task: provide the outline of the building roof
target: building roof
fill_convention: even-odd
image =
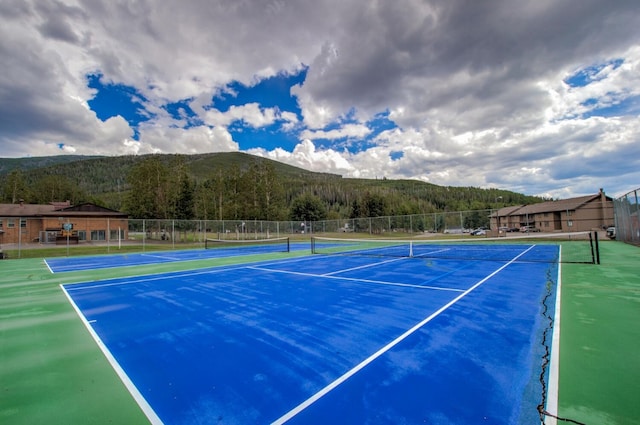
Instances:
[[[44,214],[52,212],[56,210],[56,206],[51,204],[28,204],[21,203],[17,204],[0,204],[0,216],[5,217],[26,217],[41,216]]]
[[[127,214],[118,211],[103,207],[90,203],[86,203],[82,204],[73,206],[69,205],[55,211],[55,214],[72,215],[88,215],[111,216],[115,215],[120,216],[127,216]]]
[[[578,197],[561,200],[550,201],[528,205],[505,207],[498,210],[498,215],[504,217],[504,216],[534,214],[577,210],[590,202],[599,200],[602,194],[603,193],[597,193],[599,194]],[[611,201],[611,197],[606,197],[606,201]]]
[[[90,216],[103,217],[107,216],[118,217],[128,217],[128,215],[120,212],[88,203],[73,206],[68,202],[56,202],[48,204],[27,204],[23,203],[15,204],[0,204],[0,217],[44,217],[59,216],[63,217],[68,216]]]
[[[509,206],[501,208],[496,213],[500,216],[507,216],[512,215],[518,210],[524,207],[520,205],[518,206]],[[496,214],[492,214],[493,217]]]

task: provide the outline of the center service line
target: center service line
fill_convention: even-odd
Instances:
[[[416,331],[448,309],[488,280],[500,272],[534,247],[533,245],[468,289],[446,304],[438,310],[386,345],[350,370],[284,415],[273,422],[272,425],[279,425],[284,424],[328,393],[340,385],[359,371],[398,344]]]
[[[381,285],[415,288],[418,289],[427,289],[443,291],[460,292],[464,291],[461,289],[451,288],[431,286],[412,284],[389,282],[365,279],[344,277],[327,274],[320,274],[322,275],[300,272],[290,271],[257,267],[246,267],[250,269],[269,272],[295,275],[328,279],[348,281],[359,283],[369,283]]]
[[[406,259],[404,258],[395,258],[393,259],[367,264],[346,269],[339,270],[321,275],[324,276],[329,276],[347,272],[356,270],[364,268],[374,267],[379,265],[400,261]]]

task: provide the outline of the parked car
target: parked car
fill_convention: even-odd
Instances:
[[[470,235],[475,236],[481,236],[486,235],[486,230],[482,228],[477,228],[479,229],[476,229],[471,232],[470,231]]]
[[[540,232],[540,229],[539,229],[534,226],[529,225],[527,226],[523,226],[520,228],[520,232]]]
[[[616,228],[613,226],[606,228],[606,230],[607,236],[611,239],[615,239],[616,237]]]

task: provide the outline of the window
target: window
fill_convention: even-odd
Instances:
[[[20,227],[22,228],[26,228],[27,226],[27,220],[25,219],[20,219]]]
[[[78,240],[81,241],[86,241],[86,231],[84,230],[80,230],[77,232],[78,236]]]
[[[124,238],[124,230],[122,229],[120,229],[120,233],[118,230],[111,230],[110,233],[110,240],[123,240]],[[118,234],[119,232],[120,234],[120,235]]]
[[[567,225],[568,223],[568,227],[572,227],[573,225],[573,220],[568,220]]]
[[[0,220],[0,229],[4,228],[3,227],[3,222],[4,221]]]
[[[15,227],[15,223],[14,219],[8,219],[7,222],[7,227],[9,228],[13,228]]]
[[[100,240],[102,241],[106,240],[106,231],[104,230],[94,230],[92,231],[91,232],[91,240],[94,241]]]

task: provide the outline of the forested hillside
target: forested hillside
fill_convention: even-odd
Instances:
[[[69,200],[74,204],[91,202],[117,210],[124,211],[137,218],[224,219],[255,219],[270,220],[339,218],[413,214],[446,211],[478,210],[502,206],[539,202],[543,199],[498,189],[483,189],[471,187],[445,187],[412,180],[380,180],[343,178],[337,175],[311,172],[274,161],[237,152],[194,155],[157,155],[106,157],[92,157],[70,156],[16,159],[0,159],[0,203],[13,203],[23,200],[28,203],[47,203],[52,201]]]

